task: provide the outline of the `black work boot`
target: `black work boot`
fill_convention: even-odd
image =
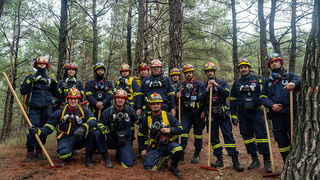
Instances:
[[[244,169],[240,164],[238,160],[238,155],[232,155],[233,168],[239,172],[243,171]]]
[[[179,178],[180,180],[182,178],[182,174],[180,172],[177,167],[178,166],[178,162],[172,161],[170,166],[169,171],[171,171],[173,175]]]
[[[250,165],[249,165],[247,169],[250,170],[254,169],[260,166],[260,162],[258,157],[256,153],[252,154],[251,153],[252,161]]]
[[[36,150],[35,157],[40,160],[46,160],[46,157],[43,155],[42,150]]]
[[[35,157],[34,152],[27,152],[26,162],[35,162]]]
[[[193,157],[191,161],[192,164],[195,164],[199,162],[200,158],[200,154],[201,148],[199,151],[197,148],[197,151],[196,149]]]
[[[270,154],[263,154],[264,160],[264,167],[266,172],[268,173],[272,173],[272,168],[270,158]]]
[[[184,163],[184,157],[186,153],[186,149],[184,148],[183,148],[183,153],[180,159],[179,163],[182,164]]]
[[[211,163],[211,167],[217,168],[218,167],[223,167],[224,166],[222,154],[217,154],[219,155],[214,155],[217,157],[217,161],[213,163]]]
[[[106,153],[102,153],[102,156],[105,161],[105,167],[109,168],[113,168],[113,167],[112,163],[111,158],[108,153],[109,152],[104,152]]]
[[[85,159],[85,163],[86,167],[92,167],[94,165],[92,161],[92,157],[93,153],[91,152],[86,151]]]

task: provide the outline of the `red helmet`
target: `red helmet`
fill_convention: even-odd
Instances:
[[[129,65],[124,63],[123,63],[120,68],[120,72],[127,71],[133,72],[132,71]]]
[[[65,70],[73,69],[77,70],[77,65],[73,62],[71,63],[65,64],[64,66]]]
[[[145,70],[145,69],[150,70],[150,69],[146,63],[140,63],[138,66],[138,72]]]
[[[157,59],[155,59],[151,61],[150,66],[151,67],[162,67],[163,65],[161,61]]]
[[[127,100],[128,100],[128,96],[126,91],[121,88],[117,90],[114,95],[113,98],[118,98],[116,97],[125,98]]]
[[[177,68],[172,68],[169,74],[171,76],[172,75],[176,75],[174,74],[179,75],[181,74],[181,71]]]
[[[272,53],[268,54],[265,58],[265,59],[267,62],[267,67],[270,68],[270,63],[277,60],[280,60],[282,66],[284,64],[284,60],[282,59],[278,53]]]
[[[46,64],[46,68],[49,69],[50,66],[46,57],[42,56],[37,58],[36,58],[34,63],[33,66],[35,69],[36,67],[36,65],[39,64]]]
[[[77,88],[73,87],[70,89],[69,89],[67,94],[66,99],[71,98],[81,98],[81,94],[79,90]]]

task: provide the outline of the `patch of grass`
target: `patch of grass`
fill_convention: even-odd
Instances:
[[[25,135],[19,134],[14,137],[11,137],[0,143],[0,147],[1,149],[4,148],[21,148],[25,147],[26,142],[26,138]]]

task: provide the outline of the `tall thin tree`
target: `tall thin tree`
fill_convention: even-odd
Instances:
[[[258,16],[260,27],[260,58],[261,66],[262,76],[267,77],[269,76],[269,72],[266,66],[264,59],[267,54],[267,45],[266,28],[266,23],[264,15],[264,0],[258,0]]]
[[[320,100],[319,92],[320,80],[320,43],[320,4],[319,0],[314,0],[314,9],[312,27],[307,43],[302,74],[302,82],[299,97],[297,121],[295,123],[293,143],[290,148],[291,150],[285,163],[280,179],[320,179],[320,136],[320,108],[319,104]]]
[[[296,42],[297,37],[296,30],[296,0],[292,0],[291,3],[292,14],[291,15],[291,42],[290,55],[289,68],[289,72],[295,72],[296,56],[296,51],[297,47]]]
[[[169,5],[170,25],[169,29],[170,43],[170,54],[169,65],[169,69],[176,67],[180,68],[181,67],[182,55],[182,7],[181,0],[176,0],[174,1],[169,1]]]
[[[68,0],[61,0],[61,14],[60,19],[59,38],[59,57],[57,69],[57,79],[58,81],[63,79],[63,65],[65,64],[66,60],[66,54],[67,44],[66,40],[68,31],[67,29],[68,19]]]
[[[132,27],[131,23],[132,13],[132,0],[129,0],[128,14],[127,19],[127,60],[128,64],[132,67],[133,64],[132,61],[131,44],[131,35]]]
[[[138,15],[139,13],[138,22],[138,28],[137,39],[135,49],[135,65],[140,64],[143,60],[143,55],[144,41],[143,36],[144,38],[145,18],[146,11],[145,4],[146,4],[145,0],[139,0]]]
[[[235,0],[231,0],[232,16],[233,35],[232,37],[233,45],[233,54],[232,54],[234,70],[234,80],[238,79],[239,75],[236,66],[238,62],[238,54],[237,31],[237,14],[235,6]]]

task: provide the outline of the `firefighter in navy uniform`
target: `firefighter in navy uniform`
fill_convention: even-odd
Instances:
[[[28,116],[30,120],[33,125],[39,128],[43,127],[48,120],[52,112],[52,96],[57,96],[57,82],[49,77],[46,72],[49,68],[49,64],[45,57],[39,57],[34,61],[33,67],[37,70],[35,74],[26,76],[24,81],[21,86],[20,91],[22,95],[27,95],[27,100],[26,104],[29,109]],[[27,150],[27,162],[34,162],[35,158],[42,160],[46,158],[43,156],[41,148],[32,134],[27,134],[27,140],[26,144]],[[46,142],[46,136],[39,136],[44,145]]]
[[[248,170],[254,169],[260,166],[260,162],[256,152],[258,148],[259,153],[263,155],[264,162],[264,166],[267,173],[272,173],[269,149],[268,148],[268,142],[265,122],[264,117],[264,113],[262,108],[260,99],[259,98],[261,94],[261,86],[263,82],[264,78],[261,76],[255,76],[251,70],[251,63],[246,59],[240,59],[239,63],[237,64],[237,68],[241,76],[240,79],[236,80],[233,84],[231,91],[230,100],[231,117],[231,121],[236,127],[240,122],[240,134],[242,135],[247,151],[247,153],[251,155],[252,159],[252,163],[248,166]]]
[[[146,114],[139,129],[139,148],[143,157],[145,157],[144,162],[144,168],[147,169],[157,170],[162,159],[166,156],[171,155],[171,164],[169,169],[173,174],[179,178],[183,177],[182,176],[177,167],[179,162],[183,155],[183,150],[181,146],[173,140],[178,137],[177,136],[181,134],[183,130],[181,124],[177,120],[172,114],[165,111],[161,110],[161,106],[163,101],[159,93],[152,93],[149,98],[149,104],[151,111]]]
[[[138,73],[139,77],[135,77],[136,80],[138,84],[138,85],[140,89],[141,83],[145,77],[149,76],[149,73],[150,69],[146,63],[140,63],[138,66]]]
[[[66,97],[67,104],[62,108],[54,112],[47,123],[41,128],[35,127],[28,128],[30,134],[36,134],[36,133],[40,136],[46,136],[52,133],[56,128],[57,132],[57,139],[58,143],[57,152],[59,159],[66,161],[70,161],[73,154],[73,150],[81,149],[81,148],[90,146],[90,144],[99,142],[88,142],[89,137],[94,135],[88,131],[97,126],[97,122],[91,111],[79,105],[79,103],[81,96],[80,91],[73,87],[73,88],[69,90],[68,94]],[[87,161],[90,157],[87,150],[85,160],[87,166]]]
[[[139,92],[139,87],[137,82],[135,78],[134,77],[130,77],[130,74],[132,71],[129,65],[124,63],[124,64],[121,65],[120,70],[120,75],[121,75],[115,85],[115,91],[119,89],[122,89],[126,91],[128,95],[128,99],[127,103],[128,103],[133,107],[135,107],[136,101],[136,97],[138,90]]]
[[[176,91],[177,91],[177,90],[180,86],[180,77],[181,73],[179,69],[177,68],[172,68],[170,71],[169,75],[171,80],[173,89]]]
[[[65,72],[64,75],[64,80],[60,81],[59,82],[57,86],[59,95],[58,102],[57,100],[58,105],[56,109],[55,110],[59,109],[59,108],[64,106],[65,100],[66,95],[67,97],[68,90],[74,87],[80,91],[82,99],[84,96],[84,90],[82,82],[77,80],[77,76],[76,78],[77,72],[77,65],[74,63],[69,63],[64,65]]]
[[[235,169],[238,171],[243,171],[244,168],[241,166],[238,160],[238,156],[239,152],[236,150],[236,146],[234,138],[232,132],[232,127],[229,116],[228,112],[228,108],[226,103],[226,99],[228,98],[230,91],[227,82],[216,78],[215,75],[217,68],[215,64],[209,62],[204,66],[204,70],[208,78],[205,91],[201,94],[201,99],[205,104],[205,108],[207,112],[209,108],[209,91],[212,86],[212,120],[211,135],[211,139],[212,147],[214,151],[214,155],[217,157],[217,161],[211,164],[214,167],[224,167],[223,161],[222,154],[222,145],[219,139],[219,128],[221,129],[223,136],[225,144],[224,144],[228,154],[232,157],[233,167]]]
[[[162,62],[156,59],[151,62],[150,66],[152,74],[152,75],[145,78],[144,79],[141,84],[137,99],[137,115],[141,115],[147,112],[147,103],[146,99],[152,94],[156,92],[162,96],[163,100],[162,109],[168,112],[170,112],[175,116],[176,112],[175,95],[175,91],[172,86],[171,83],[170,79],[167,77],[163,76],[162,71]]]
[[[198,163],[200,158],[200,154],[202,147],[202,133],[204,126],[204,119],[201,118],[202,108],[200,104],[200,98],[201,94],[205,89],[204,85],[199,81],[195,80],[194,68],[191,64],[187,64],[183,67],[183,71],[185,79],[181,84],[181,91],[177,92],[177,98],[181,98],[182,118],[181,122],[184,130],[181,136],[181,144],[185,152],[187,146],[189,134],[191,127],[193,127],[194,138],[195,138],[194,142],[195,150],[191,163]]]
[[[263,84],[263,89],[260,98],[264,106],[269,109],[270,116],[272,121],[273,129],[275,140],[278,144],[279,149],[284,163],[290,150],[291,141],[290,134],[290,98],[289,91],[293,91],[293,106],[294,114],[296,114],[297,106],[297,98],[296,94],[300,87],[301,81],[296,74],[286,71],[283,67],[284,61],[278,53],[272,53],[264,57],[267,63],[267,67],[271,69],[272,73],[271,77],[265,80]]]
[[[120,162],[121,166],[126,168],[128,167],[132,167],[135,159],[135,156],[132,150],[131,141],[132,137],[131,128],[131,123],[137,121],[138,117],[134,109],[129,105],[125,103],[128,99],[127,93],[124,89],[120,89],[116,91],[114,96],[115,104],[110,107],[103,112],[100,120],[98,126],[100,136],[99,137],[101,143],[99,149],[106,152],[108,158],[111,158],[108,155],[108,149],[116,149],[117,154],[117,158]],[[106,167],[113,167],[110,160],[110,162],[106,161]]]
[[[99,62],[94,65],[93,66],[92,68],[94,72],[94,80],[88,81],[86,84],[86,88],[85,93],[86,91],[86,97],[89,102],[89,107],[92,112],[93,112],[95,117],[96,117],[97,119],[99,110],[102,112],[111,105],[111,103],[113,96],[113,86],[112,82],[109,81],[104,78],[104,74],[106,69],[104,64],[100,62]]]

